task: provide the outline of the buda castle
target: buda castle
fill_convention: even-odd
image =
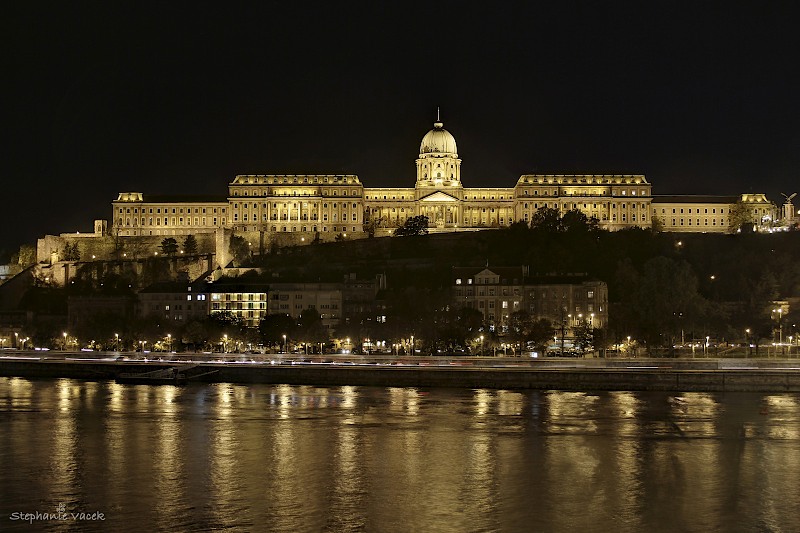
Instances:
[[[651,226],[655,216],[665,231],[729,232],[733,203],[745,201],[756,220],[774,217],[775,207],[762,195],[703,197],[654,197],[645,175],[521,175],[514,187],[469,188],[462,185],[460,159],[455,138],[438,119],[422,139],[416,164],[416,182],[412,188],[366,188],[356,175],[239,175],[229,184],[227,198],[192,196],[168,197],[123,191],[113,203],[112,234],[126,237],[200,235],[229,229],[250,239],[299,243],[340,237],[359,238],[368,234],[389,235],[409,218],[419,215],[428,216],[430,232],[466,231],[507,226],[517,221],[529,222],[539,208],[555,208],[561,213],[576,209],[598,220],[600,227],[610,230]]]

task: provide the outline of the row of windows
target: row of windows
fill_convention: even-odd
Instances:
[[[638,196],[647,196],[647,189],[642,189],[638,190],[634,189],[629,189],[597,190],[565,190],[555,189],[542,191],[542,196],[629,196]],[[535,196],[539,196],[539,190],[534,190],[526,189],[522,191],[524,196]]]
[[[212,311],[221,310],[235,310],[252,309],[256,310],[260,309],[262,310],[266,310],[266,302],[225,302],[223,303],[212,303]]]
[[[211,297],[212,301],[261,301],[266,300],[266,293],[212,293]]]
[[[645,209],[647,208],[645,203],[638,205],[634,203],[630,203],[630,209]],[[609,204],[604,202],[600,205],[602,209],[607,209]],[[579,204],[573,202],[571,209],[579,209]],[[624,209],[628,208],[628,204],[624,203],[621,203],[619,208]],[[562,205],[563,209],[570,209],[570,204],[564,203]],[[541,204],[533,203],[533,208],[539,210]],[[524,203],[524,209],[529,209],[531,204],[527,203]],[[611,209],[617,209],[617,204],[612,202]],[[559,204],[556,202],[552,204],[552,208],[558,208]],[[598,203],[592,204],[592,209],[598,209]],[[545,208],[549,207],[549,203],[543,203],[541,207]],[[584,202],[583,209],[589,209],[588,204]]]
[[[280,204],[282,209],[298,209],[298,203],[292,203],[290,208],[286,202],[282,204]],[[251,204],[245,203],[241,205],[243,209],[248,209],[252,207],[252,209],[258,209],[258,204],[256,203]],[[308,208],[309,206],[308,202],[302,202],[302,208]],[[272,203],[272,209],[278,209],[278,203]],[[346,203],[342,203],[340,208],[347,209],[348,205]],[[269,204],[265,203],[261,205],[263,209],[267,209]],[[357,209],[359,204],[353,203],[351,208]],[[239,204],[234,202],[234,209],[239,209]],[[314,207],[318,208],[320,204],[311,204],[312,209]],[[323,203],[322,208],[328,208],[328,203]],[[333,203],[332,205],[333,209],[337,208],[338,203]]]
[[[123,218],[119,218],[117,222],[118,226],[157,226],[162,226],[162,217],[156,217],[155,219],[152,217],[146,218],[141,216],[141,219],[137,218],[126,218],[123,223]],[[187,216],[184,222],[184,217],[171,217],[171,226],[179,226],[192,225],[192,219]],[[208,226],[206,217],[194,217],[194,227]],[[218,217],[210,217],[211,222],[211,226],[217,227],[218,222]],[[163,217],[163,226],[169,226],[169,217]],[[220,224],[225,225],[226,219],[223,217]]]
[[[243,231],[251,231],[255,232],[262,231],[285,232],[315,232],[320,231],[318,225],[310,226],[280,226],[276,225],[248,226],[243,225],[241,226],[237,226],[235,229]],[[355,225],[350,229],[346,226],[331,226],[330,231],[335,233],[352,231],[354,233],[359,231]],[[322,226],[321,232],[329,232],[329,227],[327,226]]]
[[[235,197],[248,196],[260,197],[275,196],[319,196],[319,191],[311,191],[307,190],[299,191],[295,190],[291,191],[291,195],[288,191],[281,190],[273,191],[271,195],[268,189],[260,190],[250,190],[246,189],[242,191],[235,189],[231,191],[231,196]],[[337,196],[360,196],[362,192],[358,189],[351,189],[349,195],[347,190],[332,190],[330,196],[336,197]],[[321,196],[329,196],[328,190],[323,190]]]
[[[695,208],[695,214],[701,214],[701,208]],[[709,208],[703,208],[703,214],[709,214]],[[711,214],[717,214],[717,208],[711,208]],[[719,209],[720,214],[724,214],[725,210],[723,207]],[[684,215],[684,208],[679,208],[679,213]],[[665,214],[667,209],[661,208],[661,214]],[[676,214],[676,207],[671,209],[672,214]],[[692,214],[692,208],[687,208],[688,214]],[[653,209],[654,216],[657,212],[657,209]]]
[[[689,226],[693,226],[692,219],[690,218],[685,219],[683,218],[678,219],[672,218],[671,223],[672,226],[683,226],[685,225]],[[695,226],[709,226],[709,219],[702,219],[702,225],[699,217],[694,225]],[[720,227],[725,227],[725,219],[721,218],[719,222]],[[711,219],[711,226],[717,226],[717,219],[713,218],[715,219]],[[677,220],[678,224],[675,224]]]
[[[477,296],[496,296],[495,288],[489,287],[486,291],[481,287],[477,287]],[[499,296],[520,296],[520,288],[514,288],[512,292],[504,288],[502,291],[497,291]],[[455,289],[455,296],[474,296],[475,289],[471,288],[466,288],[462,294],[462,289]],[[595,295],[594,290],[586,291],[586,299],[593,300]],[[565,290],[560,296],[561,299],[567,299],[569,293]],[[551,295],[551,299],[559,299],[559,294],[553,291]],[[530,299],[536,299],[535,291],[530,291],[529,294]],[[543,291],[541,295],[542,300],[547,298],[547,292]],[[574,297],[578,299],[583,295],[575,293]],[[460,285],[460,279],[456,279],[456,285]],[[467,281],[472,281],[468,279]]]
[[[280,217],[275,213],[269,216],[265,212],[262,216],[262,222],[282,220],[285,221],[293,220],[312,221],[318,221],[318,217],[315,213],[310,216],[307,214],[303,214],[297,219],[293,218],[287,213],[283,213]],[[258,220],[257,214],[253,213],[249,220],[256,223]],[[358,221],[358,213],[353,213],[350,219],[354,222]],[[328,213],[324,213],[322,219],[325,223],[330,219]],[[234,213],[233,222],[239,222],[239,213]],[[248,222],[248,214],[246,212],[242,217],[242,222]],[[342,212],[341,221],[347,221],[347,214]],[[333,221],[337,221],[337,213],[333,213],[330,218]]]
[[[143,208],[140,209],[142,214],[148,213],[153,215],[155,210],[155,214],[162,214],[162,208]],[[129,215],[132,211],[135,215],[139,213],[139,208],[133,208],[133,212],[130,207],[124,209],[122,208],[118,209],[119,214],[125,213]],[[184,208],[171,208],[171,214],[184,214]],[[207,208],[194,208],[194,214],[207,214]],[[208,208],[213,214],[217,214],[218,208]],[[192,214],[192,208],[185,208],[186,214]],[[168,214],[170,210],[167,208],[163,208],[163,213]],[[226,211],[226,208],[219,208],[223,215]]]

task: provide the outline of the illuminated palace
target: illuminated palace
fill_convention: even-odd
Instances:
[[[416,182],[413,188],[365,188],[356,175],[239,175],[229,184],[227,198],[149,196],[139,192],[123,192],[113,203],[112,231],[121,236],[172,236],[207,233],[225,229],[252,236],[293,238],[298,242],[310,234],[322,240],[331,240],[338,235],[362,237],[367,231],[387,235],[411,216],[426,215],[431,232],[463,231],[505,226],[517,221],[528,221],[542,207],[555,208],[561,213],[576,209],[598,220],[601,227],[611,230],[633,227],[649,227],[655,215],[666,231],[729,231],[729,214],[738,197],[664,197],[665,205],[652,195],[651,186],[643,175],[523,175],[512,188],[465,188],[461,180],[461,161],[454,136],[437,120],[422,140],[416,164]],[[748,195],[754,217],[772,216],[774,207],[763,195]]]

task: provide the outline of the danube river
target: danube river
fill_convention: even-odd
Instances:
[[[182,386],[119,385],[113,382],[38,381],[0,377],[0,531],[203,531],[207,530],[301,532],[309,531],[426,532],[532,531],[555,532],[800,532],[800,395],[747,393],[561,392],[485,390],[201,384]]]

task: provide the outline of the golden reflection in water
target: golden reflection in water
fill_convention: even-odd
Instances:
[[[155,432],[156,439],[154,443],[153,472],[155,485],[154,490],[157,500],[156,510],[162,523],[174,523],[178,518],[178,510],[182,508],[182,500],[184,496],[184,488],[181,483],[182,475],[186,470],[183,461],[183,427],[177,402],[183,389],[174,385],[154,387],[154,401],[159,410]]]
[[[357,388],[353,386],[344,386],[340,388],[340,390],[343,397],[342,400],[342,408],[347,409],[353,409],[356,405],[357,399],[358,397]]]
[[[494,399],[494,392],[487,389],[478,389],[474,391],[474,404],[475,406],[474,413],[477,417],[481,418],[485,417],[489,414],[491,405]]]
[[[693,436],[711,436],[716,434],[717,430],[715,422],[719,418],[720,408],[717,400],[712,393],[693,392],[675,396],[672,403],[672,421],[681,432],[689,433]]]
[[[582,529],[592,526],[586,517],[603,510],[603,491],[593,490],[602,484],[606,472],[601,462],[602,458],[590,443],[599,429],[595,415],[598,400],[597,396],[580,392],[551,392],[546,394],[547,408],[543,417],[547,434],[543,462],[543,474],[549,494],[555,495],[559,504],[559,509],[546,509],[553,513],[547,519],[556,526],[552,529],[565,531]]]
[[[517,416],[521,415],[527,398],[522,393],[505,390],[499,390],[496,395],[497,407],[496,412],[502,416]]]
[[[78,473],[77,459],[79,450],[77,448],[76,413],[79,407],[73,404],[79,403],[80,390],[76,388],[76,383],[68,379],[60,379],[55,384],[58,408],[55,418],[49,447],[50,453],[50,471],[48,475],[48,482],[44,485],[49,488],[50,495],[49,502],[72,504],[77,497],[74,490]]]
[[[107,383],[107,396],[108,407],[104,422],[104,435],[105,455],[109,474],[107,480],[109,487],[108,493],[110,500],[109,511],[121,509],[126,503],[122,496],[124,492],[123,487],[126,473],[130,471],[127,463],[129,457],[125,450],[128,435],[127,431],[132,425],[126,421],[125,415],[127,406],[126,402],[127,386],[112,381]]]
[[[745,488],[752,507],[758,510],[765,531],[781,531],[796,527],[796,516],[794,523],[788,523],[781,504],[800,492],[800,478],[797,474],[800,470],[800,454],[797,447],[798,433],[796,429],[800,420],[800,398],[797,394],[765,395],[761,400],[758,416],[766,420],[761,432],[751,431],[747,436],[741,458],[743,476],[740,483]]]
[[[612,427],[614,442],[614,447],[610,456],[606,458],[608,462],[604,468],[608,473],[607,491],[606,496],[609,501],[619,502],[619,508],[607,510],[613,514],[631,517],[635,530],[640,530],[641,524],[634,517],[638,516],[638,506],[641,500],[640,480],[642,473],[640,442],[642,432],[639,420],[641,413],[642,401],[633,392],[615,392],[609,394],[608,400],[612,419],[616,419],[616,425]]]
[[[412,486],[419,486],[425,476],[425,465],[423,461],[427,455],[425,444],[424,431],[432,429],[418,426],[420,419],[419,413],[421,398],[420,391],[415,388],[402,388],[394,387],[386,389],[388,396],[388,404],[385,409],[391,415],[396,416],[402,427],[402,431],[388,432],[383,432],[375,445],[375,449],[380,451],[380,457],[376,459],[379,466],[378,471],[379,476],[385,472],[397,472],[400,478]],[[391,478],[378,478],[382,480],[375,484],[374,490],[380,491],[397,481]],[[382,412],[385,408],[379,408]],[[408,496],[402,495],[403,499]]]
[[[322,452],[314,449],[314,443],[308,439],[301,438],[307,434],[303,427],[284,419],[295,416],[292,405],[297,389],[292,386],[285,385],[275,387],[276,406],[279,420],[275,424],[271,424],[264,436],[263,450],[259,452],[268,468],[265,481],[264,502],[274,520],[269,529],[275,531],[289,531],[301,529],[296,514],[298,510],[303,509],[304,500],[309,489],[305,484],[308,470],[317,466],[310,461],[300,460],[305,457],[311,457]]]
[[[8,381],[9,395],[5,397],[0,397],[0,406],[4,409],[12,408],[13,409],[27,409],[31,408],[33,400],[33,383],[27,379],[14,377],[15,378],[2,378]]]
[[[465,444],[467,448],[466,461],[458,486],[459,506],[472,521],[489,518],[491,512],[497,508],[494,504],[497,500],[497,467],[495,446],[497,441],[496,433],[480,432],[472,432],[467,434]],[[465,529],[470,524],[466,523],[462,525]]]
[[[405,388],[391,387],[387,389],[389,394],[389,408],[390,412],[400,413],[415,416],[419,413],[420,394],[417,388]]]
[[[233,401],[235,385],[224,383],[215,386],[216,400],[212,407],[210,415],[209,445],[209,476],[211,491],[211,500],[215,502],[212,510],[217,516],[217,520],[224,520],[226,514],[233,505],[237,476],[236,472],[238,447],[238,426],[235,422]]]
[[[798,400],[799,396],[785,395],[771,395],[764,397],[762,411],[763,415],[769,417],[771,424],[767,427],[767,437],[777,439],[800,440],[800,434],[797,423],[799,407]],[[788,421],[795,422],[791,424],[784,424]]]
[[[282,419],[289,419],[291,413],[293,397],[295,393],[293,387],[288,385],[281,385],[276,388],[275,394],[278,407],[278,416]]]
[[[331,495],[330,510],[326,529],[333,531],[350,530],[362,530],[365,526],[364,512],[369,492],[364,485],[364,460],[371,455],[368,450],[363,449],[362,445],[363,431],[359,428],[343,424],[337,430],[335,446],[333,470],[333,491]]]

